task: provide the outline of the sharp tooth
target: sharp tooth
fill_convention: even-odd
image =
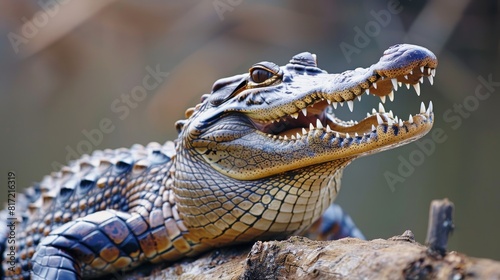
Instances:
[[[354,104],[352,100],[348,100],[350,101],[347,101],[348,106],[350,111],[353,112],[353,108]]]
[[[291,135],[291,139],[293,140],[297,140],[296,139],[295,135]]]
[[[371,128],[371,130],[374,131],[376,130],[376,128],[372,123]]]
[[[367,113],[367,117],[370,117],[371,115],[368,111]]]
[[[301,110],[304,116],[307,116],[307,110],[308,109],[304,108]]]
[[[393,121],[390,119],[388,119],[387,122],[388,126],[392,126],[393,125]]]
[[[377,89],[377,85],[375,81],[372,85],[374,88],[375,89]]]
[[[375,108],[372,108],[372,114],[376,114],[377,112]]]
[[[344,103],[345,102],[339,102],[341,107],[343,107]]]
[[[332,100],[331,102],[328,98],[327,101],[327,102],[330,106],[332,102]]]
[[[280,119],[277,119],[276,122],[280,122]]]
[[[424,66],[421,66],[420,69],[423,74],[424,72]]]
[[[288,140],[288,137],[286,135],[282,138],[285,140]]]
[[[414,121],[412,116],[410,113],[408,121],[411,125]]]
[[[408,90],[410,88],[410,84],[409,83],[405,83],[405,84]]]
[[[413,71],[411,69],[409,73],[411,75],[413,75]]]
[[[299,115],[297,114],[299,113],[294,113],[290,115],[292,118],[297,119]]]
[[[394,116],[392,110],[390,110],[388,114],[389,117],[394,118]]]
[[[345,138],[350,138],[350,135],[347,133],[346,132]]]
[[[404,125],[402,120],[400,119],[398,123],[400,127]]]
[[[359,136],[357,132],[356,131],[354,136],[357,137]]]
[[[399,119],[396,115],[394,118],[394,122],[397,123],[399,122]]]
[[[408,79],[408,75],[404,75],[404,77],[407,81]]]
[[[323,127],[323,126],[320,120],[318,118],[316,121],[316,125],[317,129],[322,129]]]
[[[423,102],[421,102],[420,110],[420,114],[425,114],[426,110],[425,106]]]
[[[383,103],[379,103],[379,112],[381,113],[385,113],[385,109],[383,105],[381,104]]]
[[[377,121],[379,125],[384,123],[384,122],[381,117],[381,116],[377,114],[376,117],[377,117]]]
[[[358,100],[359,101],[361,101],[361,95],[357,96]]]
[[[311,122],[309,125],[309,129],[312,130],[314,129],[314,126]]]
[[[402,86],[402,82],[399,82],[397,83],[400,88]]]
[[[335,137],[339,138],[340,136],[338,132],[337,131]]]
[[[337,108],[338,103],[337,102],[333,102],[332,105],[334,109],[338,109]]]
[[[423,76],[419,78],[419,83],[422,83],[422,85],[424,81],[424,77]]]
[[[307,130],[304,128],[302,128],[302,134],[305,135],[307,134]]]
[[[297,131],[296,136],[296,138],[299,139],[301,139],[301,137],[299,133]]]
[[[392,90],[388,95],[390,101],[393,102],[394,98],[394,93]]]
[[[267,134],[268,137],[272,138],[274,136],[271,134]]]
[[[434,77],[436,74],[436,69],[434,68],[435,69],[431,69],[431,75]]]
[[[384,102],[385,104],[386,98],[386,96],[380,96],[380,98],[383,104]]]
[[[329,125],[327,124],[326,128],[326,132],[332,132],[332,131]]]
[[[431,75],[431,68],[427,68],[428,75]]]
[[[278,137],[279,140],[283,140],[283,137],[281,136]]]
[[[420,88],[419,83],[415,83],[417,84],[413,84],[413,86],[417,94],[417,96],[420,96]]]
[[[426,112],[427,115],[430,115],[431,112],[432,114],[433,110],[433,105],[431,100],[429,103],[429,105]]]
[[[393,86],[393,90],[397,91],[398,87],[397,80],[396,78],[392,78],[391,81]]]
[[[369,89],[366,89],[365,92],[368,96],[370,93]]]
[[[433,85],[433,77],[434,76],[431,75],[427,76],[431,85]]]

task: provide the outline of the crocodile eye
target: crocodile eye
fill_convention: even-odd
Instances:
[[[271,62],[264,61],[259,63],[255,64],[250,68],[249,73],[248,82],[246,86],[248,88],[252,88],[268,86],[277,83],[282,78],[283,74],[279,66]]]
[[[254,70],[253,68],[250,74],[251,74],[252,81],[256,83],[263,83],[274,75],[273,73],[267,70],[260,68],[255,68]]]

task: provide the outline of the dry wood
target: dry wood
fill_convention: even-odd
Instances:
[[[429,215],[429,222],[426,243],[432,253],[436,253],[442,255],[446,253],[447,244],[449,235],[451,234],[454,228],[452,217],[454,208],[454,204],[446,198],[442,200],[433,200],[431,203]]]

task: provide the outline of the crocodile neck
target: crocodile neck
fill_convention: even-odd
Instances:
[[[189,232],[184,237],[198,243],[202,243],[211,246],[220,246],[226,244],[245,242],[256,239],[283,238],[292,234],[299,234],[308,228],[326,209],[333,202],[340,188],[341,178],[343,170],[351,161],[333,161],[283,173],[277,176],[248,181],[233,179],[213,171],[210,167],[200,156],[192,155],[185,149],[178,149],[173,188],[175,194],[176,206]]]

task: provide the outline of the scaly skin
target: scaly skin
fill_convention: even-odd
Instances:
[[[399,82],[413,84],[419,93],[418,80],[425,75],[432,79],[437,62],[435,56],[424,48],[411,45],[397,45],[387,50],[379,62],[366,69],[360,68],[338,74],[329,74],[317,67],[314,54],[302,53],[293,57],[289,64],[280,67],[268,61],[255,64],[248,73],[219,80],[214,85],[211,94],[202,96],[202,102],[186,112],[187,119],[177,122],[178,140],[161,145],[153,142],[146,147],[137,145],[132,148],[95,152],[44,178],[41,183],[29,189],[19,200],[18,211],[25,212],[17,226],[15,269],[11,270],[7,250],[4,255],[3,270],[8,279],[26,278],[39,279],[77,279],[131,269],[143,263],[171,262],[186,256],[193,256],[214,247],[265,239],[280,238],[304,232],[330,205],[338,193],[343,169],[356,158],[405,144],[421,137],[431,129],[433,121],[432,105],[404,122],[381,109],[357,123],[343,122],[331,113],[340,101],[352,108],[356,98],[364,93],[392,99],[394,86]],[[3,224],[0,232],[6,232]]]

